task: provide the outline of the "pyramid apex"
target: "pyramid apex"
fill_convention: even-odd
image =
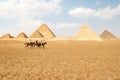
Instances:
[[[44,28],[42,29],[50,28],[47,26],[48,25],[44,23],[36,30],[39,31],[39,29]]]
[[[105,33],[110,33],[110,34],[112,33],[108,30],[106,29],[102,32]]]
[[[20,32],[19,34],[26,34],[24,32]]]
[[[106,28],[104,31],[105,33],[105,31],[109,32]]]
[[[22,34],[26,34],[23,32],[19,33]]]
[[[41,24],[44,25],[46,25],[46,23]]]
[[[84,24],[80,27],[84,28],[88,28],[88,25],[86,24]]]
[[[42,27],[43,26],[47,27],[47,24],[44,23],[40,26]]]

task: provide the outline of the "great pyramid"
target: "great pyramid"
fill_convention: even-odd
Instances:
[[[117,37],[115,36],[110,32],[108,30],[104,30],[101,34],[100,37],[103,39],[112,39]]]
[[[28,38],[28,36],[23,32],[22,32],[15,37],[17,38]]]
[[[81,40],[103,40],[94,32],[85,24],[83,25],[82,25],[80,29],[75,36],[76,37],[80,39]]]
[[[8,33],[5,34],[1,37],[4,38],[13,38],[13,36],[12,36]]]
[[[43,35],[38,31],[36,31],[29,37],[34,38],[43,38]]]
[[[54,38],[55,36],[55,35],[49,28],[46,24],[42,24],[36,31],[39,31],[44,37],[45,38]]]

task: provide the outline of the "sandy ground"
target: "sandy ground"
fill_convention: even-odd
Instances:
[[[120,80],[120,40],[116,40],[96,41],[74,41],[70,40],[52,41],[48,41],[46,46],[45,49],[35,48],[30,48],[32,49],[26,48],[24,48],[24,42],[17,41],[11,40],[0,40],[0,80]]]

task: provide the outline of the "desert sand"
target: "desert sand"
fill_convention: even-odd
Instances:
[[[8,40],[0,40],[0,80],[120,80],[120,40],[115,40],[95,41],[87,41],[61,40],[51,41],[47,41],[48,44],[46,45],[45,49],[35,48],[24,48],[24,41]]]

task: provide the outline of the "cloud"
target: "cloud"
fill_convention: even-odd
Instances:
[[[112,17],[120,14],[120,5],[116,6],[118,7],[112,9],[112,8],[108,6],[108,7],[101,9],[96,10],[88,8],[81,7],[73,9],[68,12],[69,15],[73,17],[79,17],[77,18],[84,17],[82,18],[92,17],[90,16],[99,18],[104,19],[108,19],[112,18]]]
[[[12,20],[13,20],[14,25],[9,25],[9,28],[11,29],[7,30],[5,29],[4,31],[13,33],[15,36],[17,33],[18,32],[24,31],[27,32],[29,34],[35,29],[39,27],[42,23],[47,23],[47,22],[42,20],[42,17],[45,17],[51,15],[49,14],[53,14],[58,15],[60,12],[62,8],[61,4],[62,0],[4,0],[0,2],[0,19],[2,18],[7,20],[5,21]],[[3,26],[7,27],[6,25]]]
[[[81,8],[76,8],[69,11],[68,14],[74,17],[88,17],[94,15],[95,12],[96,11],[88,8],[79,7]]]
[[[61,9],[62,8],[60,4],[62,0],[7,0],[0,3],[0,17],[5,18],[27,18],[25,17],[30,18],[39,17],[49,15],[51,13],[55,13],[55,14],[59,12]]]

